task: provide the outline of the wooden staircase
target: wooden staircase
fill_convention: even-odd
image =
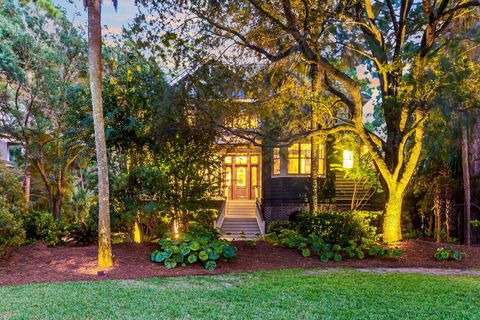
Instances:
[[[335,186],[335,196],[337,205],[337,209],[342,210],[350,210],[353,196],[355,189],[355,181],[353,180],[347,179],[344,177],[344,173],[340,171],[336,171]],[[368,187],[363,187],[360,183],[357,187],[356,193],[358,198],[362,198],[369,195],[371,191]],[[368,210],[371,206],[368,200],[365,205],[361,208]]]
[[[228,200],[225,211],[225,217],[221,226],[221,231],[222,237],[229,239],[241,240],[256,239],[261,233],[256,217],[256,200]]]

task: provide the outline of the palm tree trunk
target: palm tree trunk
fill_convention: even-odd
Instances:
[[[95,138],[98,176],[98,203],[99,207],[98,236],[98,265],[102,267],[107,267],[112,266],[111,239],[109,203],[109,187],[107,154],[105,136],[105,129],[102,102],[102,70],[101,51],[102,47],[101,30],[101,0],[88,0],[88,50],[89,64],[90,86],[91,91]]]
[[[456,217],[454,208],[453,189],[451,185],[447,185],[445,191],[445,212],[446,234],[446,238],[448,242],[453,240],[452,239],[456,236]]]
[[[443,201],[443,189],[439,182],[438,181],[435,187],[434,207],[435,217],[435,226],[436,238],[436,242],[439,243],[442,241],[441,233],[442,229],[442,223]]]

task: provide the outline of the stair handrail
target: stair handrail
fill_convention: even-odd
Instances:
[[[225,198],[223,203],[219,211],[219,215],[216,222],[215,221],[214,227],[219,228],[221,228],[225,219],[225,214],[226,216],[228,198]]]
[[[263,235],[265,234],[265,221],[262,216],[261,212],[261,208],[259,202],[257,201],[255,201],[256,215],[256,220],[260,230],[260,234]]]

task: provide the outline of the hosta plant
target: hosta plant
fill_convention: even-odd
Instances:
[[[455,250],[450,247],[438,247],[436,251],[434,258],[439,261],[444,260],[453,260],[460,261],[462,258],[462,254],[459,250]]]
[[[398,256],[403,253],[395,248],[388,248],[370,239],[365,238],[359,243],[351,239],[345,247],[338,244],[332,244],[324,241],[319,235],[312,234],[306,238],[295,230],[284,229],[276,233],[271,233],[266,236],[266,240],[275,245],[280,245],[285,247],[298,249],[303,257],[308,257],[314,254],[319,257],[320,261],[324,262],[333,261],[338,262],[345,258],[350,258],[363,259],[367,256],[386,257]]]
[[[159,241],[160,249],[152,252],[150,257],[152,262],[161,263],[167,268],[172,269],[179,265],[184,266],[188,264],[200,263],[208,270],[215,270],[218,261],[223,261],[230,260],[236,257],[237,249],[227,241],[220,239],[218,233],[212,232],[206,232],[192,227],[189,232],[174,238],[171,233],[165,233],[161,240]]]

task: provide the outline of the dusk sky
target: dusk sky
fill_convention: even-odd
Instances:
[[[103,0],[102,11],[102,25],[107,27],[108,31],[104,30],[104,35],[121,33],[122,26],[127,25],[135,16],[138,10],[134,0],[119,0],[117,10],[114,8],[111,0]],[[64,9],[65,9],[68,19],[74,22],[75,24],[84,26],[86,31],[87,13],[83,6],[83,0],[54,0],[54,3]],[[364,111],[364,117],[366,122],[372,121],[373,105],[379,93],[377,89],[373,89],[372,99],[366,103]],[[366,78],[370,81],[373,88],[378,87],[378,79],[372,77],[372,75],[364,73],[365,69],[363,66],[358,66],[357,71],[360,79]]]
[[[102,13],[102,25],[107,26],[109,31],[107,32],[116,34],[120,33],[122,26],[127,24],[134,17],[137,12],[134,0],[118,0],[118,8],[116,12],[113,6],[112,1],[108,0],[103,0]],[[72,21],[76,24],[86,26],[87,18],[87,13],[83,6],[83,0],[54,0],[54,3],[61,8],[65,9],[68,19]]]

